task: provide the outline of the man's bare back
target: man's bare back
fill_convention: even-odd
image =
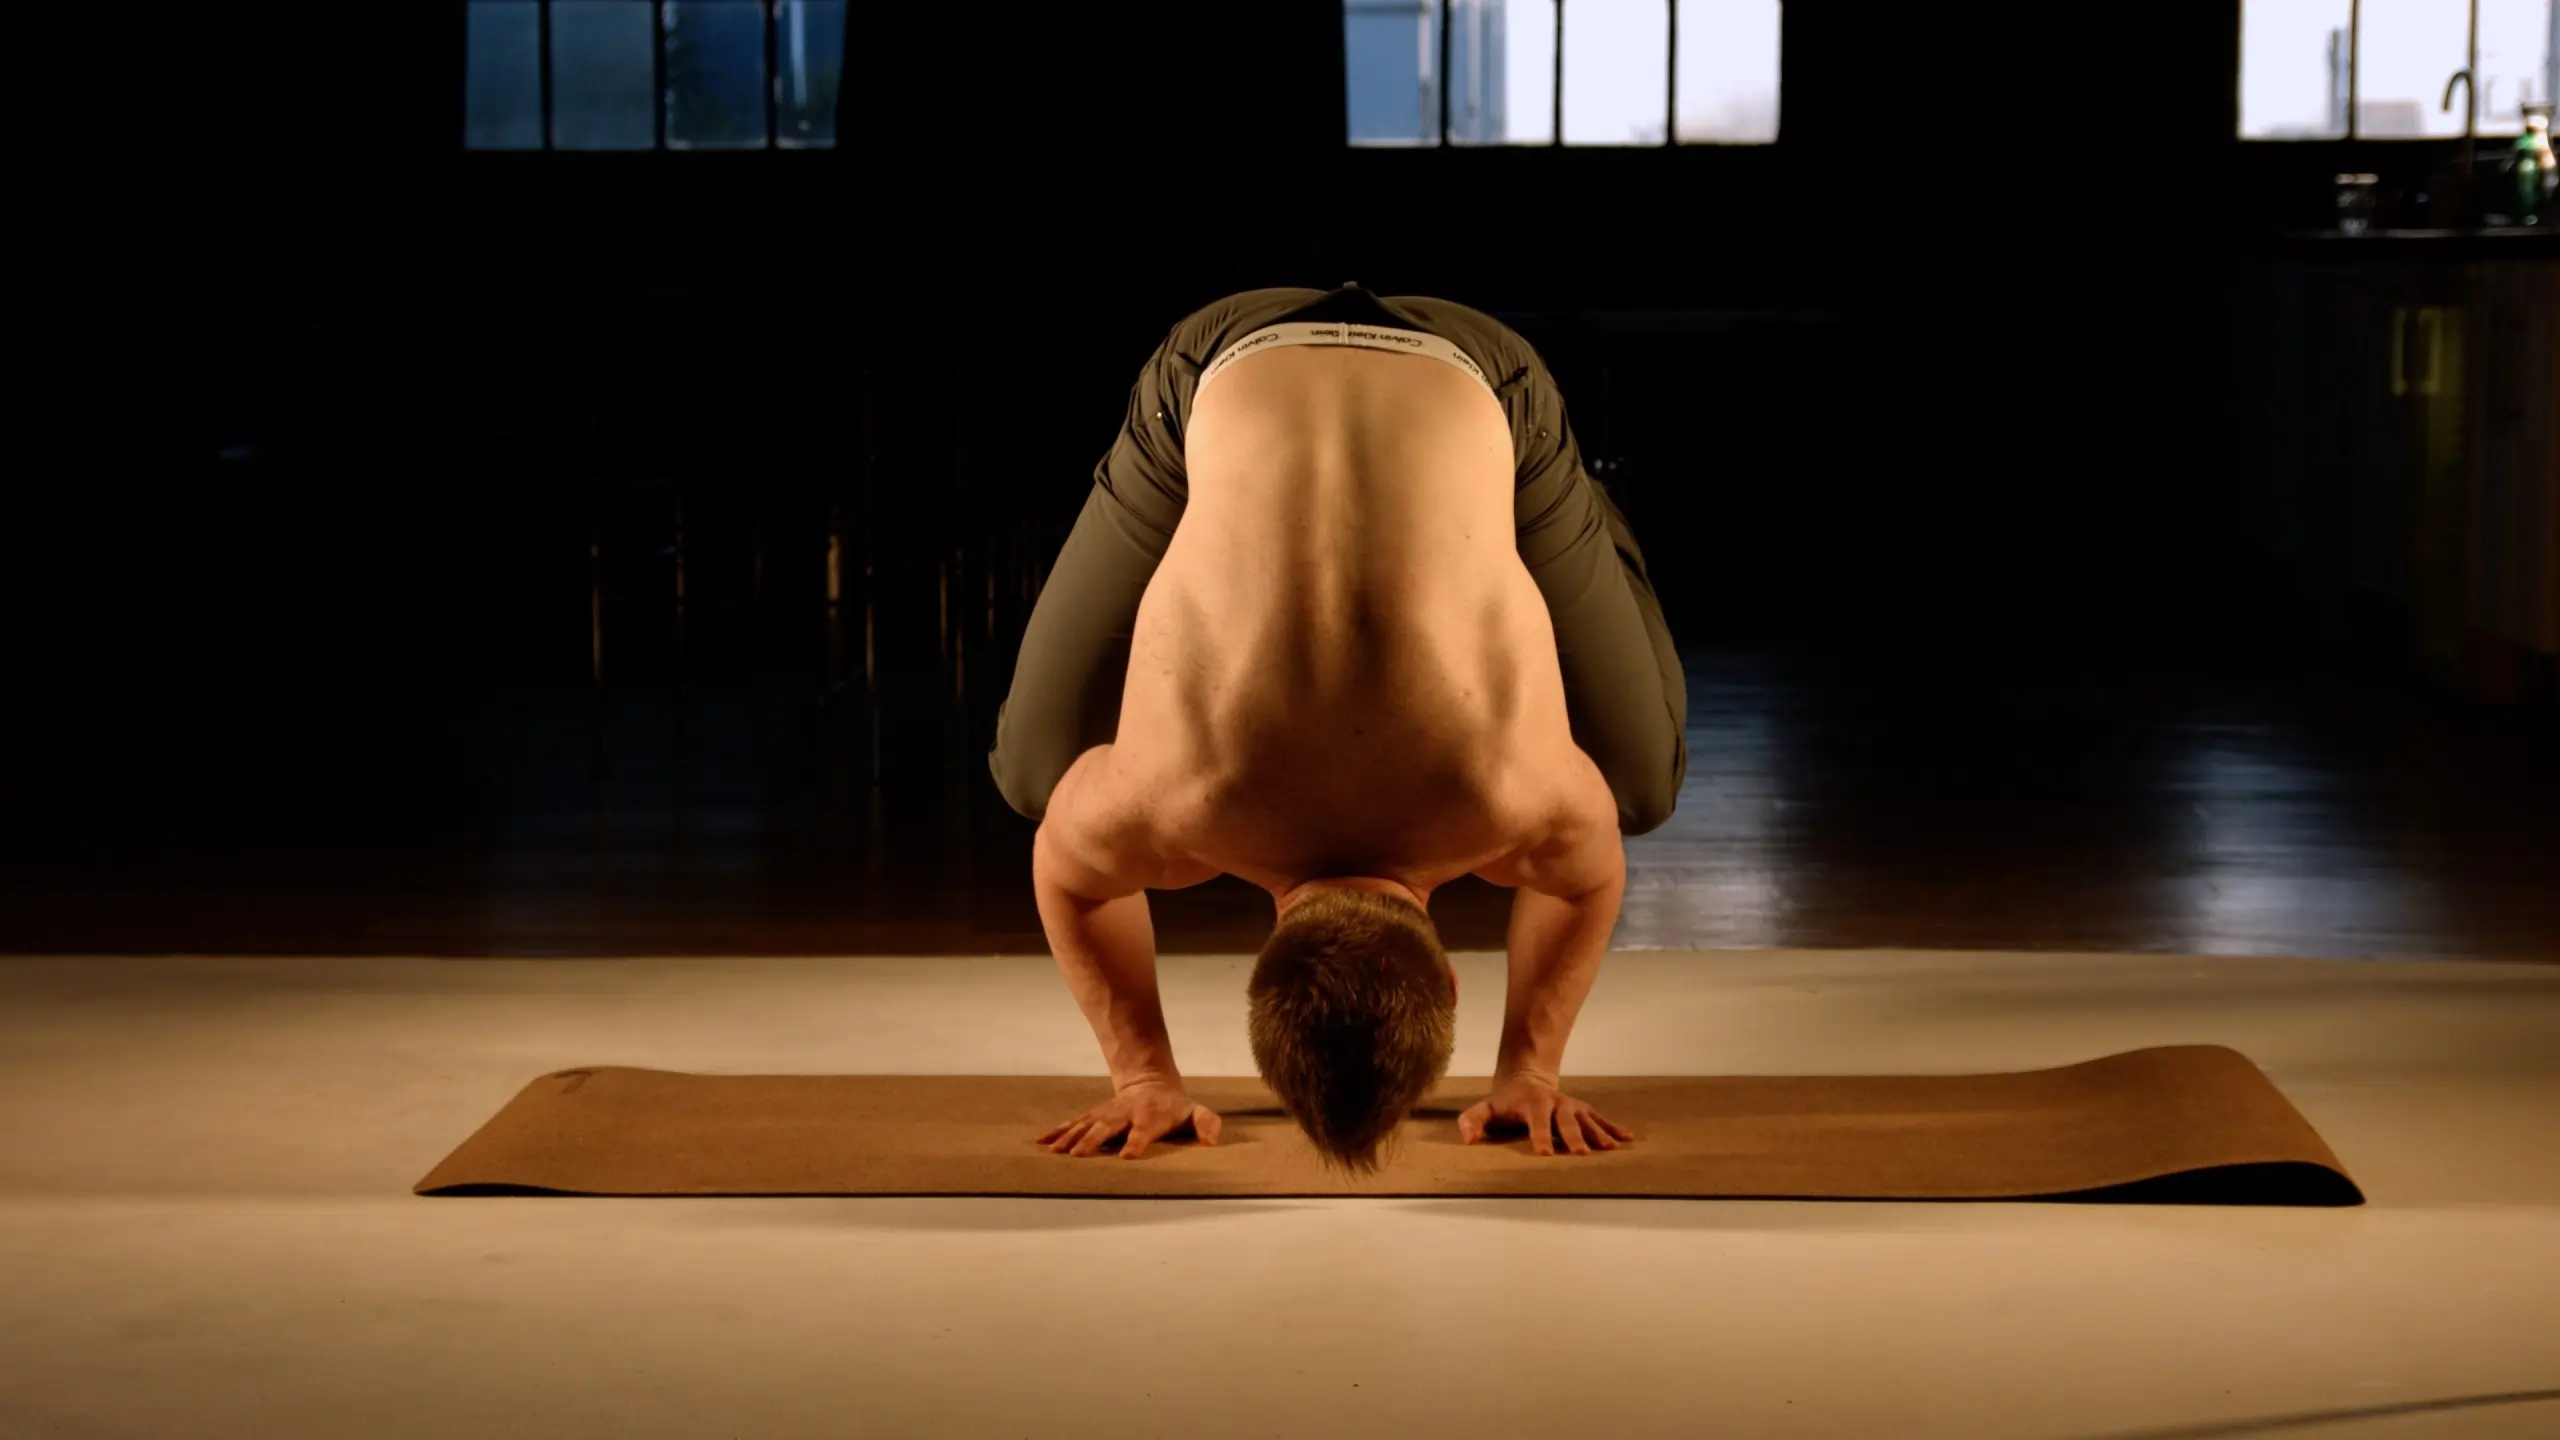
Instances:
[[[1481,383],[1434,359],[1344,347],[1284,347],[1240,359],[1197,398],[1185,442],[1190,504],[1138,611],[1117,737],[1102,774],[1081,778],[1138,806],[1157,850],[1188,879],[1227,872],[1280,893],[1313,876],[1390,879],[1423,897],[1450,878],[1491,868],[1552,830],[1560,811],[1608,806],[1606,782],[1573,742],[1549,612],[1514,545],[1512,440],[1503,412]]]

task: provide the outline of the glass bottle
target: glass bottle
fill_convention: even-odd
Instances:
[[[2551,198],[2560,185],[2560,164],[2556,164],[2550,133],[2554,105],[2547,103],[2522,105],[2524,128],[2510,152],[2508,164],[2516,222],[2525,226],[2543,223],[2552,210]]]

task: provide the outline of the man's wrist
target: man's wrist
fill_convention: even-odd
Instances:
[[[1494,1083],[1498,1085],[1509,1080],[1526,1080],[1551,1088],[1557,1087],[1560,1082],[1560,1067],[1529,1057],[1505,1056],[1498,1060],[1493,1075]]]
[[[1180,1084],[1181,1078],[1170,1037],[1153,996],[1123,1009],[1117,1005],[1098,1029],[1102,1037],[1105,1062],[1116,1092],[1146,1084]]]
[[[1177,1069],[1168,1062],[1160,1066],[1151,1066],[1112,1075],[1115,1095],[1125,1093],[1131,1089],[1149,1086],[1168,1086],[1178,1089],[1183,1087],[1183,1079]]]

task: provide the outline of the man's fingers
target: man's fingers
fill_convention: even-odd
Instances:
[[[1223,1128],[1221,1117],[1205,1107],[1194,1105],[1187,1114],[1146,1120],[1127,1113],[1108,1113],[1116,1107],[1103,1107],[1046,1131],[1036,1140],[1055,1153],[1092,1157],[1114,1138],[1126,1133],[1121,1157],[1135,1159],[1147,1152],[1152,1143],[1189,1124],[1204,1144],[1217,1144]]]
[[[1108,1118],[1092,1123],[1071,1153],[1079,1157],[1088,1157],[1099,1152],[1102,1146],[1126,1127],[1127,1121],[1114,1118]]]
[[[1568,1152],[1578,1156],[1587,1156],[1591,1151],[1584,1134],[1580,1112],[1574,1107],[1567,1105],[1558,1105],[1556,1113],[1556,1129]]]
[[[1586,1105],[1564,1096],[1533,1096],[1517,1109],[1496,1113],[1490,1100],[1480,1101],[1457,1116],[1457,1128],[1462,1144],[1483,1144],[1495,1119],[1525,1123],[1534,1154],[1554,1157],[1559,1151],[1585,1157],[1595,1148],[1607,1152],[1637,1138],[1630,1128],[1611,1121]],[[1154,1142],[1189,1124],[1200,1144],[1217,1145],[1222,1138],[1223,1120],[1216,1112],[1195,1104],[1187,1115],[1160,1123],[1139,1123],[1126,1115],[1089,1114],[1051,1128],[1035,1140],[1057,1153],[1087,1157],[1099,1154],[1109,1142],[1127,1132],[1120,1157],[1133,1160],[1147,1154]]]
[[[1605,1121],[1594,1112],[1586,1108],[1577,1112],[1577,1122],[1593,1145],[1602,1150],[1614,1150],[1618,1143],[1608,1132]]]
[[[1154,1140],[1169,1134],[1183,1122],[1179,1119],[1145,1120],[1134,1118],[1129,1122],[1128,1134],[1120,1156],[1123,1160],[1139,1158]]]
[[[1131,1126],[1130,1136],[1121,1153],[1123,1159],[1134,1159],[1142,1155],[1154,1140],[1169,1135],[1186,1124],[1190,1125],[1201,1143],[1216,1145],[1222,1123],[1220,1117],[1205,1107],[1195,1105],[1189,1114],[1171,1119],[1161,1125]]]

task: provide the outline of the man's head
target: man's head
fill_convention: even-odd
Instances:
[[[1315,888],[1287,902],[1256,963],[1248,988],[1250,1044],[1259,1072],[1331,1167],[1355,1174],[1374,1173],[1396,1128],[1447,1068],[1454,1044],[1454,975],[1426,911],[1405,899],[1353,888]]]

